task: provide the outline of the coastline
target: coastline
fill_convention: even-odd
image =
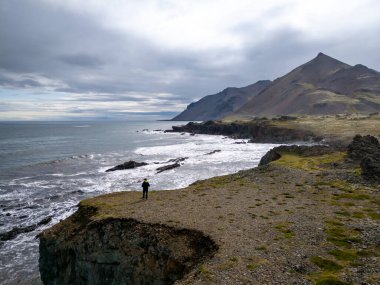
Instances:
[[[108,240],[114,240],[119,233],[97,226],[105,224],[110,220],[135,222],[156,229],[163,225],[172,229],[185,229],[202,233],[202,237],[209,238],[219,248],[216,252],[206,256],[197,263],[190,265],[184,277],[178,278],[177,284],[249,284],[254,281],[263,284],[359,284],[363,279],[371,285],[378,281],[380,263],[377,242],[379,235],[379,193],[376,184],[367,183],[358,173],[358,165],[348,162],[344,152],[334,151],[310,156],[292,153],[283,155],[280,159],[263,166],[229,175],[199,181],[181,190],[152,192],[148,201],[142,201],[139,192],[122,192],[105,195],[82,201],[78,212],[64,221],[43,232],[40,237],[42,253],[41,272],[46,272],[46,263],[51,268],[63,268],[62,264],[56,264],[48,257],[58,253],[66,257],[67,264],[73,261],[64,253],[68,248],[84,265],[92,253],[77,247],[83,242],[91,251],[91,245],[85,237],[89,228],[104,233],[108,238],[101,241],[103,247],[107,248],[108,255],[98,251],[98,269],[82,267],[76,263],[80,272],[90,271],[95,275],[99,268],[113,264],[112,268],[120,266],[122,257],[116,244],[110,245]],[[146,275],[144,268],[149,271],[140,251],[133,250],[142,278]],[[180,261],[185,260],[186,255],[174,257],[169,254],[178,251],[163,247],[178,268],[172,263],[172,269],[183,268]],[[162,243],[159,236],[155,235],[148,249]],[[192,248],[182,243],[178,252],[191,252]],[[161,284],[173,284],[177,279],[164,278]],[[131,254],[131,246],[136,250],[136,244],[126,246],[124,253]],[[148,264],[157,263],[151,255]],[[81,243],[76,242],[75,236],[81,237]],[[324,264],[329,264],[333,268],[326,268]],[[176,235],[172,234],[175,245]]]

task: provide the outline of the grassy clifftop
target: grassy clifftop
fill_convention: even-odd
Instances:
[[[265,122],[270,126],[282,129],[307,132],[312,133],[314,137],[323,138],[329,143],[348,145],[348,144],[356,134],[364,135],[371,134],[379,138],[380,138],[380,114],[376,113],[370,115],[344,115],[308,116],[286,116],[268,119],[257,119],[236,120],[239,118],[230,117],[222,121],[225,124],[254,124],[259,121]]]
[[[361,178],[359,166],[346,161],[346,152],[336,152],[320,156],[304,157],[294,153],[284,153],[280,159],[262,167],[197,182],[186,188],[173,191],[150,192],[150,198],[146,201],[141,199],[142,194],[137,192],[122,192],[105,195],[82,201],[81,209],[92,209],[87,218],[76,219],[72,217],[44,232],[43,239],[54,240],[66,230],[65,247],[74,246],[70,242],[70,232],[81,224],[82,227],[111,219],[129,219],[149,225],[164,225],[174,229],[189,229],[201,232],[212,239],[218,248],[215,254],[192,267],[191,272],[175,284],[360,284],[380,284],[380,193],[377,184],[368,183]],[[149,264],[145,264],[145,269],[149,271]],[[159,238],[154,244],[161,244]]]

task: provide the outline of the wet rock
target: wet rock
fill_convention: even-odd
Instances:
[[[181,157],[179,158],[171,159],[166,162],[167,163],[173,162],[178,163],[183,161],[189,158],[190,157]]]
[[[276,147],[267,152],[261,159],[259,163],[259,166],[265,165],[271,163],[269,162],[277,160],[281,158],[281,153],[293,153],[298,154],[298,155],[307,157],[308,156],[314,156],[328,154],[334,152],[335,150],[334,148],[327,146],[316,145],[314,146],[302,146],[293,145],[289,146],[282,146]]]
[[[210,152],[205,154],[206,155],[211,155],[215,153],[221,152],[221,150],[214,150]]]
[[[131,169],[136,168],[142,166],[148,165],[148,163],[142,162],[131,161],[133,160],[126,162],[125,162],[122,164],[116,166],[112,168],[106,170],[106,172],[109,172],[119,170]]]
[[[164,171],[170,170],[181,166],[180,165],[177,161],[176,163],[165,166],[160,167],[156,169],[157,173],[160,173]]]
[[[52,217],[50,216],[45,218],[38,223],[23,227],[15,227],[11,230],[9,231],[4,233],[0,233],[0,241],[6,241],[11,240],[17,237],[19,234],[26,233],[33,231],[39,227],[47,224],[51,221]]]

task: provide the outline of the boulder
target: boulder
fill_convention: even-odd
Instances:
[[[375,137],[368,135],[364,136],[356,135],[351,143],[348,147],[348,158],[356,162],[360,162],[360,166],[362,171],[362,175],[367,179],[380,181],[380,146],[379,142]]]
[[[156,169],[157,173],[161,173],[161,172],[169,170],[175,168],[180,167],[180,165],[177,161],[176,163],[165,166],[160,167]]]
[[[143,162],[129,161],[127,162],[123,162],[125,163],[116,166],[112,168],[106,170],[106,172],[109,172],[119,170],[131,169],[142,166],[148,165],[148,163]]]
[[[210,152],[205,154],[206,155],[211,155],[222,151],[218,149],[219,150],[214,150]]]
[[[39,222],[38,223],[23,227],[13,227],[12,230],[8,231],[9,232],[0,233],[0,241],[4,241],[11,240],[17,237],[19,234],[31,232],[38,228],[39,227],[47,224],[53,219],[51,218],[53,217],[49,216],[43,219]]]
[[[357,135],[353,138],[353,141],[349,144],[347,152],[349,158],[355,161],[360,161],[365,157],[368,155],[374,156],[373,155],[380,152],[380,146],[378,141],[375,137],[368,135],[365,136]]]

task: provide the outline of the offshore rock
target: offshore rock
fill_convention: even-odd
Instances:
[[[0,241],[4,241],[11,240],[17,237],[19,234],[31,232],[38,228],[39,227],[47,224],[53,219],[51,218],[53,217],[49,216],[43,219],[39,222],[38,223],[23,227],[17,227],[11,228],[13,229],[9,231],[4,233],[0,233]]]
[[[148,165],[148,163],[143,162],[129,161],[127,162],[123,162],[125,163],[116,166],[112,168],[106,170],[106,172],[109,172],[119,170],[131,169],[136,168],[142,166]]]
[[[161,285],[172,284],[177,280],[181,278],[206,257],[212,256],[218,248],[209,237],[203,235],[200,231],[184,229],[178,229],[164,225],[143,223],[133,219],[119,218],[109,218],[92,221],[91,216],[97,211],[92,208],[82,206],[73,216],[50,229],[40,234],[40,257],[39,264],[42,281],[46,285],[52,284],[57,285],[69,284],[74,285],[79,284],[84,285],[89,284],[93,285],[144,284]]]
[[[180,165],[177,161],[176,163],[165,166],[160,167],[156,169],[157,173],[160,173],[164,171],[170,170],[181,166]]]

